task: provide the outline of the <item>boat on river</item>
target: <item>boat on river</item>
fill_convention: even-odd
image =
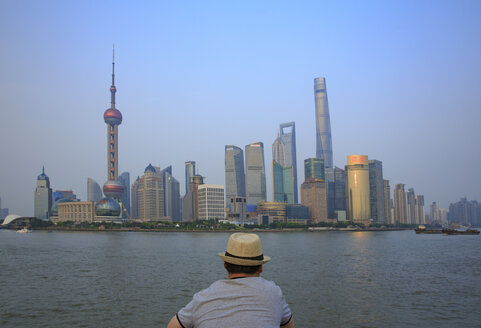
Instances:
[[[440,229],[425,229],[427,228],[423,225],[419,225],[419,227],[415,229],[414,230],[416,234],[441,234],[443,233],[442,231],[444,230]]]
[[[442,229],[442,233],[448,235],[476,235],[480,234],[480,231],[475,229],[458,230],[454,229]]]
[[[16,231],[18,233],[32,233],[32,230],[27,228],[28,227],[25,227]]]

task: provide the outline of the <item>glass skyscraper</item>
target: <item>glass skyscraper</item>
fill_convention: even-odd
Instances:
[[[305,180],[312,179],[318,179],[325,180],[324,160],[317,158],[309,158],[304,160],[304,164]]]
[[[264,147],[262,142],[257,142],[245,146],[246,191],[247,203],[252,204],[256,204],[262,201],[266,201],[266,182],[264,158]]]
[[[187,194],[189,190],[189,185],[191,182],[191,178],[196,175],[195,168],[196,162],[194,161],[189,161],[185,162],[185,194]]]
[[[273,153],[273,189],[274,201],[276,201],[276,189],[279,198],[281,185],[276,186],[276,183],[279,184],[281,180],[279,178],[279,173],[274,171],[275,166],[278,171],[280,169],[276,166],[280,166],[285,172],[283,174],[283,194],[292,195],[292,199],[287,197],[292,200],[288,203],[298,203],[297,182],[297,168],[296,149],[295,126],[295,122],[291,122],[287,123],[280,124],[280,130],[277,138],[272,145]],[[288,174],[289,169],[292,173]],[[288,178],[291,181],[287,181]]]
[[[324,160],[325,168],[333,168],[333,157],[331,133],[330,118],[327,94],[325,77],[314,78],[315,107],[316,127],[316,157]]]
[[[88,178],[87,183],[87,200],[97,202],[102,199],[103,195],[102,190],[99,184],[94,180],[90,178]]]
[[[245,177],[244,166],[244,158],[242,149],[233,145],[225,145],[225,186],[226,206],[229,202],[229,198],[237,196],[246,197]]]

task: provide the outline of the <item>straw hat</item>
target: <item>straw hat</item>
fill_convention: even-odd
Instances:
[[[227,246],[227,250],[218,254],[223,261],[226,262],[237,265],[250,266],[254,266],[261,265],[269,261],[270,257],[263,255],[261,241],[257,234],[241,233],[235,233],[230,236]]]

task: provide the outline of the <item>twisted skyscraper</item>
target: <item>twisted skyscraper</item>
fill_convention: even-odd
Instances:
[[[314,79],[315,106],[316,118],[316,157],[322,159],[326,168],[333,168],[333,159],[332,144],[330,120],[325,78],[324,77]]]

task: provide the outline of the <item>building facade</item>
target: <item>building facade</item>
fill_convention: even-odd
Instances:
[[[394,224],[393,218],[391,214],[392,210],[391,201],[391,197],[390,184],[389,180],[383,180],[383,184],[384,202],[384,213],[385,223],[390,224]]]
[[[50,210],[52,206],[52,189],[50,188],[50,184],[49,177],[45,173],[42,167],[42,172],[37,178],[37,185],[35,190],[34,201],[34,216],[39,219],[49,219],[50,214]]]
[[[245,197],[232,197],[234,198],[230,198],[229,204],[227,207],[227,219],[232,222],[238,223],[242,223],[246,222],[247,216],[247,198]]]
[[[204,184],[203,177],[199,175],[193,176],[189,185],[189,191],[184,197],[182,204],[182,222],[191,222],[199,220],[198,192],[198,187]]]
[[[96,202],[103,198],[102,190],[99,184],[94,180],[90,178],[88,178],[87,183],[87,201],[92,201]]]
[[[244,168],[244,157],[242,149],[233,145],[225,145],[225,194],[226,198],[225,200],[225,204],[228,205],[229,199],[237,196],[246,197],[246,188],[245,184],[246,182]]]
[[[198,186],[198,191],[197,195],[198,199],[198,206],[199,220],[220,220],[224,219],[225,215],[224,198],[224,186],[215,184],[203,184]]]
[[[245,167],[246,171],[245,178],[247,204],[256,204],[262,201],[266,201],[266,177],[265,172],[264,149],[263,142],[256,142],[245,146]]]
[[[323,160],[326,168],[333,168],[333,157],[332,144],[331,131],[330,118],[325,77],[314,78],[315,111],[316,123],[316,157]]]
[[[184,195],[188,193],[189,189],[189,185],[190,185],[192,177],[196,175],[196,162],[194,161],[189,161],[185,162],[185,191]]]
[[[383,169],[382,162],[377,160],[369,160],[369,183],[370,201],[371,219],[374,223],[378,223],[380,224],[385,223],[385,212],[384,208],[385,204],[384,199],[384,188]]]
[[[295,203],[295,194],[294,185],[293,170],[292,166],[284,167],[275,161],[272,162],[273,182],[273,198],[274,202],[280,202],[292,204]]]
[[[292,181],[288,182],[284,180],[284,186],[285,194],[292,194],[292,200],[288,203],[298,203],[297,176],[296,142],[295,131],[295,122],[286,123],[280,124],[280,130],[278,136],[274,142],[272,147],[273,159],[273,169],[274,167],[274,162],[284,169],[292,171],[291,177]],[[273,177],[274,189],[281,189],[275,186],[276,181],[280,183],[279,179],[275,180],[275,173],[273,170]],[[284,178],[288,178],[288,174],[284,174]],[[290,190],[292,185],[292,193]]]
[[[301,204],[309,208],[309,219],[314,223],[324,222],[328,222],[327,203],[327,184],[324,180],[312,178],[304,181],[304,182],[301,186]]]
[[[405,184],[396,184],[393,192],[394,204],[394,224],[406,224],[408,223],[407,216],[407,203],[406,194],[404,188]]]
[[[131,209],[131,195],[130,180],[130,176],[129,172],[123,172],[118,178],[119,182],[121,183],[123,187],[123,191],[120,197],[120,200],[123,206],[127,212],[130,217]]]
[[[346,186],[345,171],[340,168],[337,167],[333,168],[329,168],[325,169],[326,179],[327,185],[328,219],[339,219],[339,215],[340,216],[346,217]]]
[[[345,168],[346,176],[346,189],[347,211],[348,219],[352,221],[365,224],[369,224],[371,215],[370,208],[369,172],[368,157],[365,155],[349,155],[347,158],[347,164]]]
[[[164,200],[163,177],[150,163],[144,171],[144,175],[135,181],[132,187],[132,194],[136,201],[135,212],[132,210],[132,217],[144,221],[151,221],[168,220],[164,214]]]
[[[305,178],[304,180],[314,179],[318,179],[325,180],[325,173],[324,162],[322,159],[318,158],[309,158],[304,160],[304,168]]]

